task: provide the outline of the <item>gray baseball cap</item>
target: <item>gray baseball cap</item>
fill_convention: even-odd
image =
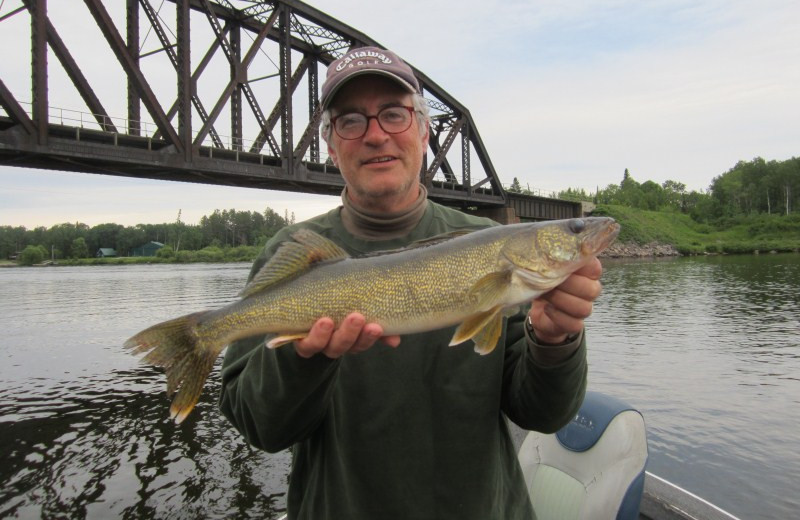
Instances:
[[[352,50],[329,65],[326,78],[321,90],[321,108],[326,109],[338,90],[350,80],[360,75],[369,74],[383,75],[395,81],[411,93],[421,93],[419,84],[410,66],[391,51],[374,47],[363,47]]]

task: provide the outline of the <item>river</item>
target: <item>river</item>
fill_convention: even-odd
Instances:
[[[0,517],[34,518],[275,517],[284,511],[290,455],[271,455],[249,448],[216,411],[219,362],[194,413],[177,428],[169,421],[162,372],[142,364],[120,347],[125,339],[142,328],[163,319],[233,301],[249,270],[245,264],[190,264],[0,269],[0,424]],[[800,481],[800,325],[800,254],[624,261],[605,261],[604,290],[587,325],[590,349],[590,388],[620,397],[642,410],[648,427],[650,458],[647,468],[745,519],[781,519],[795,516],[800,507],[796,483]]]

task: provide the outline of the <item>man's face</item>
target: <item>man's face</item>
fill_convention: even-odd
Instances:
[[[348,185],[348,194],[354,203],[367,209],[378,209],[389,212],[403,210],[415,202],[418,195],[419,175],[428,137],[427,129],[420,135],[416,112],[411,125],[406,131],[396,134],[387,134],[379,125],[376,119],[370,119],[366,134],[360,138],[352,140],[343,140],[333,130],[328,145],[328,151]],[[349,112],[360,112],[369,116],[376,115],[378,111],[388,106],[412,106],[412,95],[390,79],[375,75],[365,75],[352,79],[337,93],[331,105],[332,117]]]

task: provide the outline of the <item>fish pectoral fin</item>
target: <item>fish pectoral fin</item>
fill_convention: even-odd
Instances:
[[[493,319],[497,318],[503,320],[499,313],[502,307],[498,305],[486,311],[475,314],[469,317],[462,322],[456,330],[448,346],[454,346],[474,338],[481,333],[486,326],[490,324]]]
[[[469,290],[467,296],[477,307],[482,308],[489,306],[494,307],[508,288],[511,282],[512,270],[507,269],[489,273],[478,280]]]
[[[284,243],[238,295],[243,298],[275,284],[292,278],[304,272],[313,266],[320,263],[338,261],[349,257],[346,251],[328,239],[308,229],[301,229],[291,235],[293,240]]]
[[[285,334],[276,336],[266,343],[266,347],[270,349],[274,349],[296,340],[301,340],[307,337],[308,333],[297,333],[295,334]]]

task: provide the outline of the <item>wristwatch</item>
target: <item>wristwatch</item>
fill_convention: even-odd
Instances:
[[[535,339],[534,328],[533,329],[532,319],[530,314],[526,314],[525,324],[525,328],[527,332],[530,337]]]
[[[546,346],[556,346],[565,345],[574,341],[578,337],[580,333],[568,334],[564,341],[559,343],[552,344],[543,342],[539,340],[535,333],[530,313],[525,318],[525,329],[530,339],[534,341],[535,343]]]

